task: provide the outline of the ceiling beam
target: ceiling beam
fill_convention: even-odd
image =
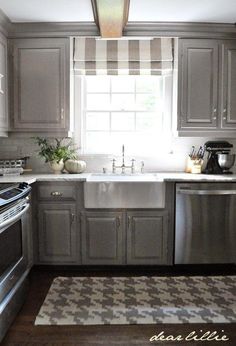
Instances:
[[[92,4],[94,19],[100,31],[101,38],[117,38],[122,37],[123,30],[128,21],[129,8],[129,4],[130,0],[91,0]]]

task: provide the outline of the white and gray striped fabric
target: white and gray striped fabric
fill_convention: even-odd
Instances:
[[[74,39],[74,69],[76,74],[87,75],[159,75],[172,70],[172,63],[173,59],[172,48],[173,46],[171,38],[159,38],[136,40],[101,40],[93,38],[78,37]]]

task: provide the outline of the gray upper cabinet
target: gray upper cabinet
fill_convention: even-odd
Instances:
[[[178,129],[179,135],[198,135],[205,136],[214,135],[220,137],[235,137],[236,131],[236,100],[234,96],[234,92],[236,85],[236,40],[197,39],[179,39],[179,45],[178,68]]]
[[[222,128],[225,129],[236,129],[236,99],[235,95],[236,85],[236,41],[225,41],[222,46],[222,92],[221,96],[222,96],[221,100]]]
[[[82,264],[89,265],[102,264],[100,265],[107,264],[113,265],[116,264],[124,264],[124,240],[123,234],[124,232],[123,217],[121,212],[104,212],[100,211],[98,212],[85,212],[82,217]]]
[[[77,229],[76,218],[76,208],[74,204],[52,203],[39,203],[39,222],[38,226],[39,248],[39,262],[42,263],[58,264],[75,263],[79,261],[80,254],[77,250],[77,237],[79,233]]]
[[[127,231],[127,264],[151,264],[164,265],[168,264],[168,245],[167,241],[168,237],[168,215],[166,211],[137,211],[131,212],[131,211],[127,213],[128,220]]]
[[[178,100],[178,112],[179,116],[178,121],[178,129],[207,128],[216,129],[217,125],[218,105],[217,106],[218,92],[218,42],[214,40],[207,40],[188,39],[179,41],[179,61]]]
[[[0,33],[0,136],[7,136],[8,124],[8,83],[7,64],[7,41],[5,37]]]
[[[19,39],[11,41],[11,46],[13,57],[13,69],[12,73],[13,91],[13,102],[11,130],[23,132],[64,132],[69,131],[69,72],[69,39],[59,38],[47,38],[41,39],[36,38],[34,39]]]

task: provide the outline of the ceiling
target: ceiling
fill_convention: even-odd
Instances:
[[[130,0],[129,22],[137,21],[146,22],[202,22],[225,23],[236,23],[236,0]],[[9,17],[12,22],[94,22],[93,14],[90,0],[4,0],[0,0],[0,7],[5,14]]]

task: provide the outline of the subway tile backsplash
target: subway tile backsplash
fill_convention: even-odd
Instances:
[[[186,159],[192,145],[198,147],[203,144],[208,140],[214,140],[216,139],[202,138],[193,138],[186,137],[182,138],[172,138],[171,149],[166,150],[162,148],[150,148],[150,154],[146,157],[135,155],[137,172],[141,171],[140,170],[142,159],[145,163],[145,172],[158,171],[182,171],[185,169]],[[38,173],[46,173],[51,172],[49,165],[44,162],[37,154],[38,147],[31,138],[13,138],[9,137],[7,138],[0,138],[0,159],[13,159],[27,156],[31,157],[28,161],[28,167],[33,169],[33,172]],[[103,167],[107,168],[108,172],[111,171],[111,161],[113,155],[80,155],[80,158],[86,161],[87,165],[86,172],[102,172]],[[236,140],[226,139],[227,140],[234,145],[232,152],[236,152]],[[126,161],[129,162],[133,157],[126,155]],[[117,159],[119,162],[120,156],[114,155]],[[232,171],[236,172],[235,167]]]

